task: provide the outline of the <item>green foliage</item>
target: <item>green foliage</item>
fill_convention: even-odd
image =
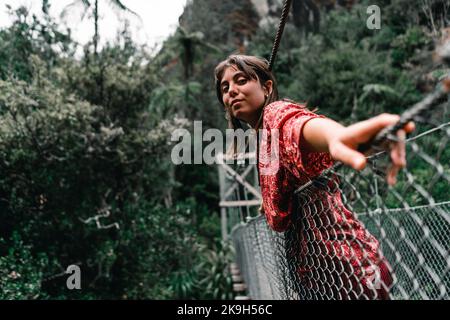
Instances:
[[[225,266],[232,257],[231,249],[221,242],[218,209],[218,180],[215,168],[204,165],[174,167],[170,160],[170,136],[175,128],[189,127],[193,120],[203,120],[203,129],[225,127],[222,108],[217,101],[212,78],[214,66],[232,52],[241,51],[269,58],[276,24],[260,27],[258,17],[250,1],[224,1],[196,0],[188,3],[181,19],[181,26],[156,55],[133,43],[127,26],[117,35],[117,39],[100,50],[90,51],[90,43],[85,47],[83,57],[74,57],[78,45],[71,39],[70,31],[62,31],[48,14],[50,1],[43,1],[44,18],[39,20],[22,7],[9,13],[15,17],[12,26],[0,30],[0,217],[0,299],[174,299],[228,299],[232,297],[231,281]],[[281,96],[307,102],[310,108],[319,107],[321,113],[345,122],[363,119],[381,112],[400,112],[419,100],[425,88],[420,75],[430,74],[434,82],[446,72],[445,68],[424,62],[423,57],[431,54],[433,39],[429,35],[446,17],[430,25],[430,13],[441,5],[439,1],[422,11],[421,0],[377,1],[383,7],[382,30],[367,30],[365,23],[367,16],[364,10],[370,1],[363,1],[349,10],[333,10],[323,15],[319,33],[300,36],[291,21],[287,25],[275,65]],[[64,272],[69,264],[80,264],[82,275],[82,291],[66,290]],[[413,174],[424,184],[430,172],[418,163]],[[439,200],[446,190],[444,185],[435,184],[436,196]],[[111,2],[122,9],[120,0]]]
[[[148,52],[134,44],[126,27],[118,36],[114,44],[109,43],[97,55],[86,52],[80,61],[66,52],[54,52],[56,39],[71,47],[71,38],[52,38],[44,31],[41,38],[35,35],[36,26],[48,31],[57,29],[49,17],[43,22],[34,19],[29,23],[25,9],[20,9],[11,28],[0,31],[3,42],[0,87],[0,166],[4,172],[0,178],[0,233],[1,297],[11,299],[96,299],[100,298],[143,299],[173,298],[181,295],[172,285],[178,275],[190,271],[196,282],[196,293],[186,298],[214,298],[230,296],[229,278],[215,276],[221,269],[211,267],[211,252],[219,242],[219,220],[216,212],[217,200],[216,183],[206,182],[187,189],[177,180],[198,177],[207,180],[211,172],[209,166],[191,170],[174,168],[170,161],[170,136],[174,129],[184,127],[189,123],[176,115],[186,115],[186,105],[195,107],[202,87],[194,80],[186,86],[180,82],[164,87],[159,63]],[[66,289],[65,270],[72,263],[81,267],[82,291]],[[220,287],[219,291],[205,288],[210,277]],[[227,260],[213,262],[224,268]],[[207,205],[196,203],[205,200]]]
[[[98,58],[90,54],[86,56],[82,63],[75,61],[65,61],[58,70],[56,80],[69,93],[74,94],[80,99],[85,100],[93,104],[103,106],[105,111],[112,121],[118,123],[126,129],[139,127],[140,122],[147,119],[146,109],[153,89],[159,79],[154,65],[148,63],[150,55],[134,44],[126,28],[119,36],[116,45],[109,44],[98,54]]]
[[[24,244],[18,233],[14,233],[11,237],[10,241],[6,241],[0,237],[0,289],[0,299],[33,299],[46,297],[41,293],[41,281],[43,274],[43,270],[48,263],[46,255],[42,253],[34,257],[31,252],[31,246]]]
[[[391,44],[392,49],[391,53],[392,61],[393,65],[401,65],[404,63],[414,55],[415,51],[425,47],[429,44],[430,40],[424,33],[422,29],[418,27],[411,27],[413,28],[408,28],[405,34],[401,34],[394,38]]]
[[[148,107],[148,111],[151,121],[158,121],[172,115],[177,114],[181,117],[185,117],[187,106],[192,106],[193,109],[198,109],[196,105],[197,99],[201,92],[201,86],[198,82],[192,81],[185,84],[173,83],[166,85],[159,86],[152,92],[151,101]],[[194,110],[190,110],[190,113],[194,113]]]
[[[204,299],[227,300],[232,299],[232,281],[227,269],[232,259],[230,247],[222,247],[220,246],[209,249],[204,246],[198,247],[198,257],[200,257],[195,263],[192,268],[185,271],[181,271],[175,274],[171,282],[170,286],[174,292],[177,299]]]
[[[45,79],[39,78],[28,84],[18,81],[0,81],[0,104],[3,114],[0,124],[0,148],[2,173],[0,190],[2,211],[1,220],[7,222],[2,228],[2,234],[7,236],[21,229],[23,240],[31,244],[35,253],[46,252],[63,267],[82,260],[85,278],[91,287],[98,279],[108,278],[110,270],[117,260],[115,250],[121,241],[119,231],[114,228],[98,230],[94,221],[88,224],[89,218],[98,215],[111,214],[110,218],[101,218],[101,225],[113,227],[116,222],[120,228],[127,228],[127,220],[136,213],[125,210],[126,206],[137,202],[139,196],[155,192],[148,180],[162,177],[163,172],[155,168],[158,158],[168,151],[167,138],[173,127],[168,123],[160,123],[159,127],[126,131],[121,127],[113,124],[106,115],[103,108],[78,100],[73,96],[65,96],[64,92]],[[48,275],[58,271],[48,265],[45,271]],[[96,286],[93,292],[100,294],[100,289]],[[50,283],[49,291],[61,291],[52,288]],[[36,75],[42,74],[39,70],[35,70]],[[92,272],[98,268],[100,273]],[[58,239],[57,243],[50,239]]]
[[[345,122],[359,120],[384,112],[399,113],[418,100],[421,96],[411,75],[416,70],[404,69],[402,63],[413,60],[423,51],[427,52],[431,39],[417,26],[401,29],[391,22],[396,18],[384,15],[382,30],[369,30],[366,26],[367,15],[364,10],[368,7],[362,4],[353,6],[351,11],[341,10],[332,11],[322,19],[321,31],[317,34],[304,36],[300,39],[290,25],[286,27],[286,33],[275,64],[275,71],[279,84],[281,96],[300,101],[305,101],[311,109],[318,107],[319,111],[334,119]],[[255,37],[259,42],[250,46],[250,53],[267,57],[267,50],[272,40],[270,36],[273,32],[273,26],[259,31]]]
[[[15,17],[12,26],[7,29],[0,30],[0,79],[4,80],[9,77],[12,77],[23,80],[28,81],[32,78],[32,67],[29,63],[28,57],[31,55],[37,55],[46,62],[49,68],[57,63],[60,57],[70,57],[74,55],[76,45],[73,42],[68,31],[61,31],[58,26],[50,16],[44,14],[44,21],[40,21],[33,15],[32,17],[25,7],[20,7],[13,11],[9,6],[9,14]]]

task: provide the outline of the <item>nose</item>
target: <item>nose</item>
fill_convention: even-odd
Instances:
[[[228,92],[231,97],[235,97],[238,94],[237,89],[237,85],[236,85],[232,83],[230,83]]]

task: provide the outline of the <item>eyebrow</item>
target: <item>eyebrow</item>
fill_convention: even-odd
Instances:
[[[239,71],[235,73],[232,78],[235,79],[238,77],[244,75],[242,76],[246,76],[244,72],[243,71]],[[220,87],[221,87],[226,83],[227,83],[229,82],[225,80],[221,82]]]

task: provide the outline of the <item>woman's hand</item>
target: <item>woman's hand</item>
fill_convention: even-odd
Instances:
[[[333,159],[340,161],[348,165],[357,170],[362,170],[366,165],[366,157],[361,153],[357,151],[359,145],[369,141],[379,132],[386,127],[393,125],[399,121],[400,116],[391,114],[381,114],[379,116],[351,125],[336,132],[328,141],[328,149]],[[392,162],[387,172],[387,181],[389,185],[395,184],[398,171],[402,168],[406,166],[405,145],[405,141],[406,133],[412,132],[415,128],[414,122],[410,122],[402,129],[397,132],[398,141],[389,143],[390,154]]]

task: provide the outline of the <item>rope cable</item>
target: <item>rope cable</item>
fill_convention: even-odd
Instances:
[[[269,63],[269,70],[272,70],[273,66],[278,50],[281,40],[285,25],[286,24],[292,2],[292,0],[285,0],[284,3],[280,20],[277,32],[275,38]]]

